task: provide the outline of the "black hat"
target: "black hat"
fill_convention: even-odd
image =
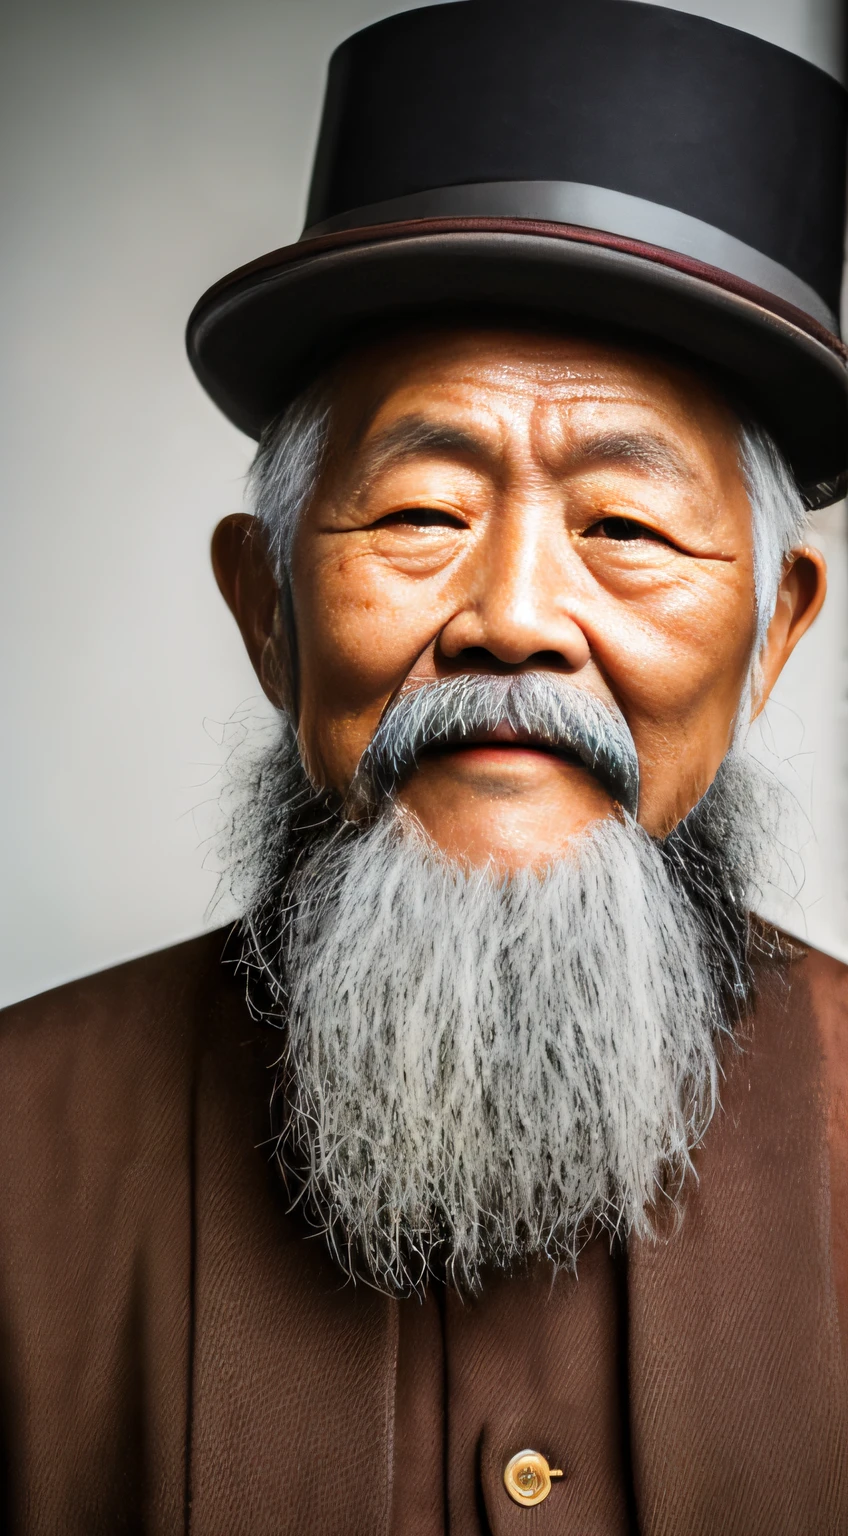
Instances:
[[[825,505],[844,492],[848,477],[848,371],[837,318],[842,273],[848,96],[834,78],[799,57],[745,32],[668,8],[626,0],[457,0],[393,16],[352,36],[333,54],[303,237],[220,280],[196,305],[188,325],[189,356],[203,386],[233,423],[255,438],[331,352],[376,324],[483,308],[614,326],[678,347],[722,370],[730,385],[779,440],[811,505]]]

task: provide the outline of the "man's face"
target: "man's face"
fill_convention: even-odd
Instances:
[[[344,793],[388,703],[407,683],[465,673],[543,669],[619,706],[634,736],[641,769],[640,821],[652,834],[664,834],[690,809],[710,783],[729,745],[751,654],[755,622],[751,516],[739,462],[738,422],[715,394],[684,368],[589,340],[466,331],[398,339],[353,357],[339,371],[330,462],[294,541],[292,574],[301,742],[315,781]],[[535,743],[511,740],[505,738],[426,753],[397,796],[443,849],[464,861],[512,867],[546,862],[561,852],[571,836],[612,809],[607,793],[590,772]]]
[[[660,839],[699,801],[725,758],[749,675],[756,626],[751,514],[739,461],[738,420],[704,382],[678,365],[587,340],[470,331],[401,337],[350,357],[332,375],[329,454],[316,491],[293,533],[290,624],[265,547],[250,518],[228,518],[215,534],[214,566],[268,694],[297,715],[299,743],[285,729],[249,780],[250,798],[232,822],[232,868],[254,870],[246,942],[266,998],[285,1015],[290,1080],[280,1144],[284,1166],[346,1254],[389,1291],[424,1283],[432,1257],[473,1288],[486,1266],[542,1254],[571,1263],[587,1217],[620,1234],[651,1229],[645,1213],[667,1171],[680,1178],[713,1104],[717,1035],[736,1017],[749,975],[746,895],[773,836],[772,807],[742,754],[731,754],[709,799],[664,843],[617,819],[613,793],[632,806],[634,745],[641,775],[640,822]],[[821,558],[807,550],[788,559],[761,660],[764,695],[825,593]],[[503,726],[503,720],[532,722],[597,766],[593,770]],[[393,794],[451,860],[443,861],[393,808]],[[341,798],[334,811],[311,796],[302,770]],[[611,738],[629,772],[604,772],[603,753]],[[499,722],[485,738],[473,734],[480,721]],[[477,878],[478,865],[514,878]]]

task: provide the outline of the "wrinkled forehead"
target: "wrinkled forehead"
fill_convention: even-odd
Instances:
[[[487,325],[403,330],[352,350],[336,364],[331,373],[332,455],[337,467],[353,470],[363,450],[403,420],[448,421],[487,430],[506,451],[517,439],[531,437],[537,450],[554,454],[580,444],[581,436],[599,428],[653,428],[714,477],[737,481],[740,416],[715,377],[679,355],[658,351],[624,338]]]

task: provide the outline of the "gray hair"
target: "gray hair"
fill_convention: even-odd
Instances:
[[[248,477],[248,491],[255,513],[265,531],[278,581],[282,583],[289,573],[294,535],[298,521],[314,494],[325,463],[330,433],[332,400],[330,380],[325,374],[299,395],[263,433]],[[810,516],[787,463],[773,439],[762,427],[748,421],[740,424],[740,459],[752,510],[753,551],[757,624],[752,659],[758,658],[774,611],[786,557],[805,537]]]
[[[248,476],[247,491],[255,514],[262,525],[278,582],[282,584],[289,574],[294,536],[299,519],[314,495],[326,460],[331,414],[331,392],[328,377],[322,376],[291,402],[288,406],[263,432]]]
[[[522,870],[505,880],[493,869],[466,869],[440,854],[413,819],[389,798],[376,819],[361,827],[329,812],[306,778],[290,722],[266,747],[230,764],[231,819],[222,843],[227,884],[244,912],[242,963],[254,1012],[285,1032],[274,1106],[277,1153],[290,1197],[326,1235],[343,1269],[393,1294],[423,1291],[432,1266],[464,1290],[476,1290],[488,1264],[506,1269],[537,1255],[574,1269],[581,1244],[593,1230],[648,1235],[679,1215],[690,1158],[715,1109],[729,1039],[751,992],[749,898],[780,852],[774,836],[781,806],[772,781],[742,753],[730,752],[703,801],[663,843],[653,840],[630,816],[602,818],[544,871]]]

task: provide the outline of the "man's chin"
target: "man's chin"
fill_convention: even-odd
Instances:
[[[611,797],[582,766],[532,748],[474,746],[426,759],[397,794],[398,807],[418,824],[428,839],[447,859],[463,868],[490,868],[506,875],[527,868],[541,871],[570,854],[573,844],[600,821],[619,813]]]

